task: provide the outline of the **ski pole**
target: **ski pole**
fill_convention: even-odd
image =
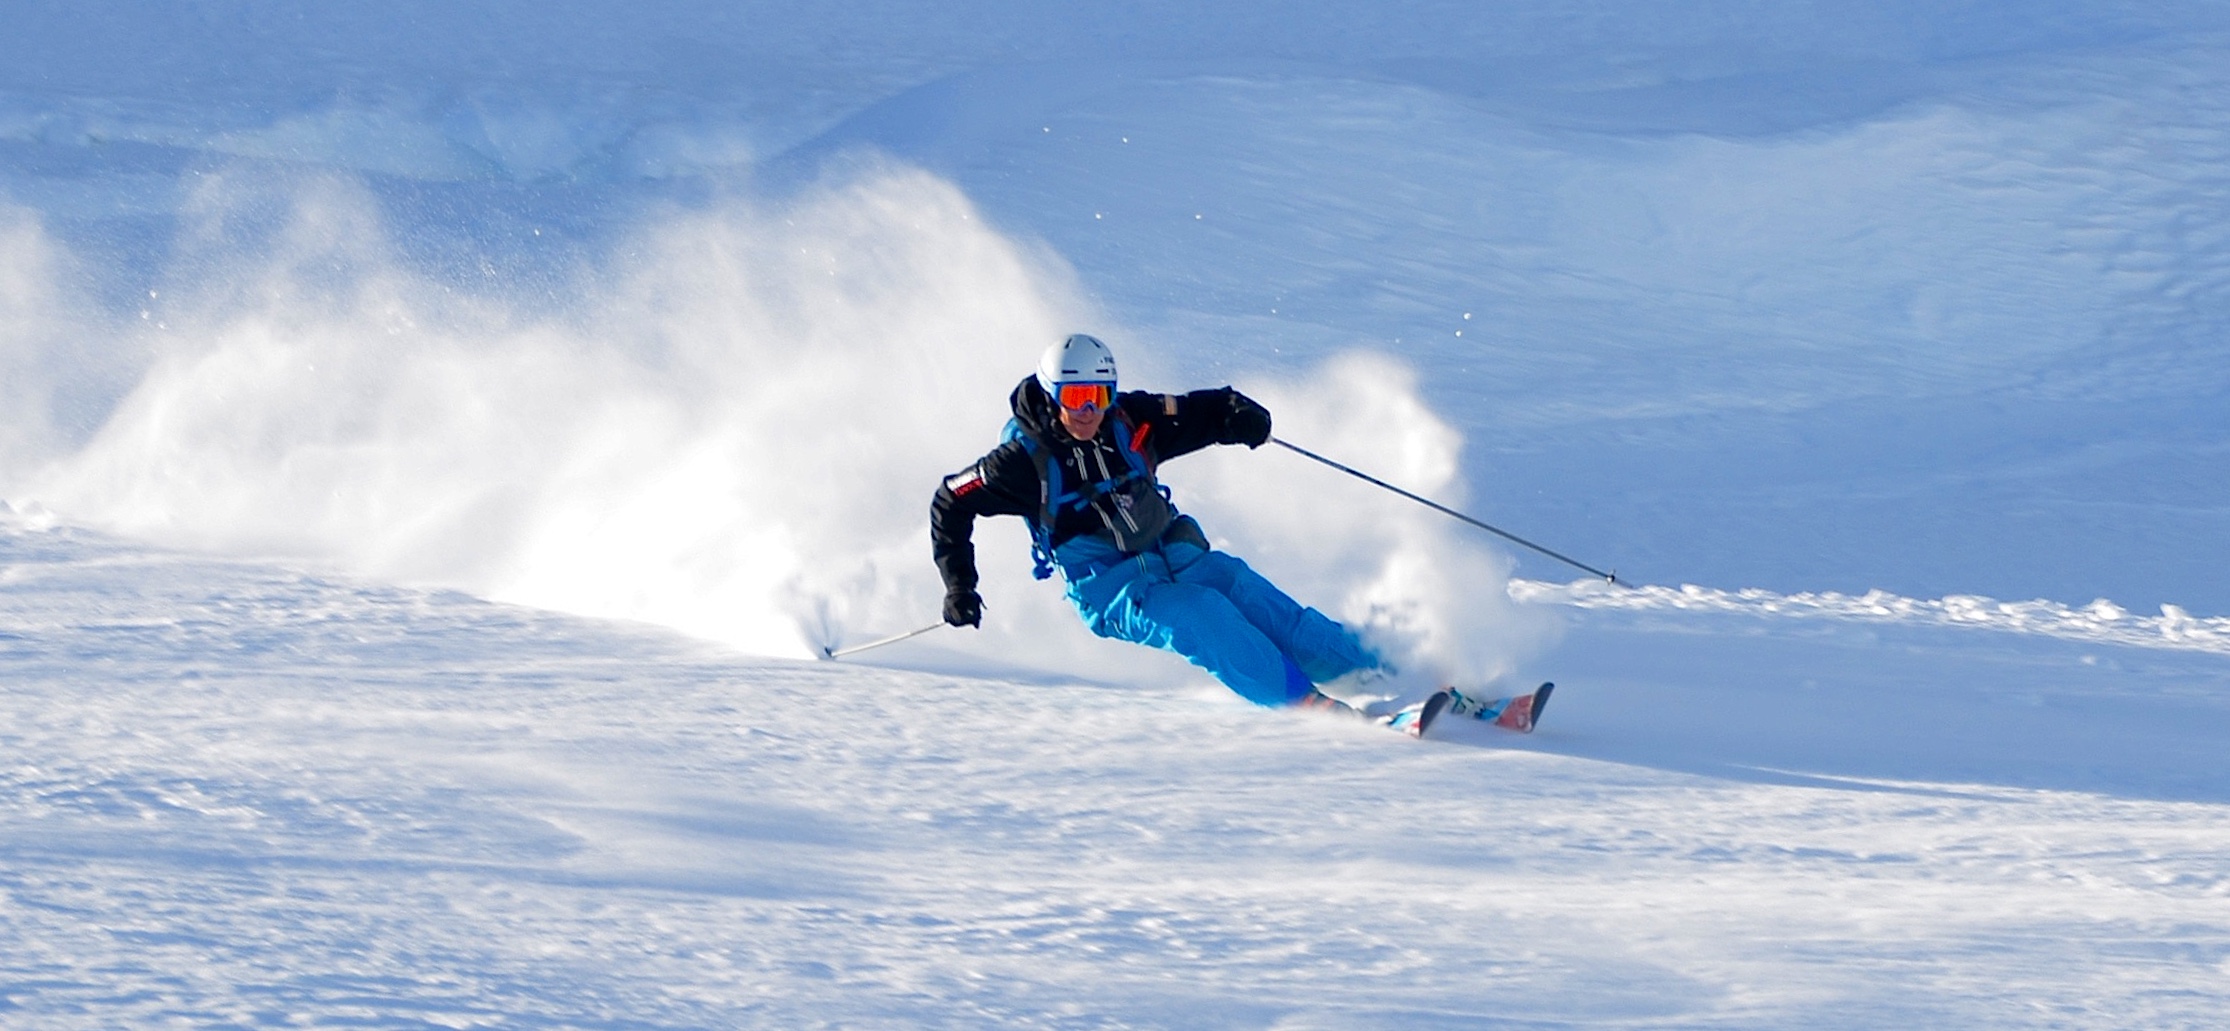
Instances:
[[[1624,586],[1613,573],[1597,569],[1465,514],[1279,438],[1271,437],[1271,442],[1314,460],[1359,478],[1471,525],[1488,531],[1518,544],[1600,577],[1613,584]]]
[[[836,650],[833,646],[824,646],[822,650],[823,659],[832,660],[856,653],[889,645],[915,637],[943,627],[945,623],[941,620],[924,627],[871,642]]]

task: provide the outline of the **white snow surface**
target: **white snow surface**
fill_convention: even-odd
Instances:
[[[1510,583],[1511,595],[1524,601],[1568,605],[1581,608],[1645,611],[1671,610],[1745,613],[1762,618],[1804,618],[1984,628],[2085,641],[2230,654],[2230,617],[2196,618],[2175,605],[2164,606],[2158,617],[2137,616],[2102,598],[2078,609],[2048,601],[2004,602],[1977,596],[1955,596],[1930,600],[1906,598],[1877,590],[1856,597],[1830,592],[1784,595],[1760,589],[1726,591],[1689,584],[1674,588],[1652,585],[1634,587],[1587,579],[1561,585],[1521,580]]]
[[[1267,1027],[2221,1027],[2230,999],[2230,207],[2230,9],[2216,2],[1500,3],[852,4],[462,0],[367,5],[11,0],[0,14],[0,953],[0,1027]],[[1416,743],[1368,726],[1251,708],[1174,657],[1091,638],[1029,564],[1013,519],[979,528],[989,620],[830,663],[809,656],[932,621],[939,591],[922,527],[931,490],[995,441],[1007,392],[1047,342],[1079,329],[1108,338],[1136,388],[1238,385],[1273,408],[1280,435],[1619,573],[1614,587],[1278,449],[1215,449],[1164,471],[1213,538],[1402,661],[1401,693],[1441,677],[1493,694],[1559,682],[1545,726],[1527,737],[1466,721]]]

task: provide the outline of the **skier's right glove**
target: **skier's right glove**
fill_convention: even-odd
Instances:
[[[979,594],[971,589],[956,589],[948,592],[943,605],[943,618],[946,624],[955,627],[967,626],[980,627],[982,618],[982,600]]]

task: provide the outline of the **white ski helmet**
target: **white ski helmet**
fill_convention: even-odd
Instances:
[[[1059,384],[1081,382],[1104,382],[1112,385],[1117,382],[1117,366],[1111,351],[1106,344],[1097,338],[1086,334],[1073,334],[1044,352],[1037,367],[1036,378],[1048,396],[1057,396]]]

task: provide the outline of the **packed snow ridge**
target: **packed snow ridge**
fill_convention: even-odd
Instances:
[[[1906,597],[1877,589],[1855,596],[1831,591],[1784,594],[1754,587],[1731,591],[1693,585],[1618,585],[1591,579],[1560,584],[1514,578],[1508,592],[1519,602],[1608,610],[1708,612],[1987,629],[2100,643],[2230,654],[2230,617],[2194,617],[2179,606],[2163,603],[2159,617],[2139,616],[2103,598],[2076,609],[2050,600],[2007,602],[1975,595],[1953,595],[1931,600]]]

